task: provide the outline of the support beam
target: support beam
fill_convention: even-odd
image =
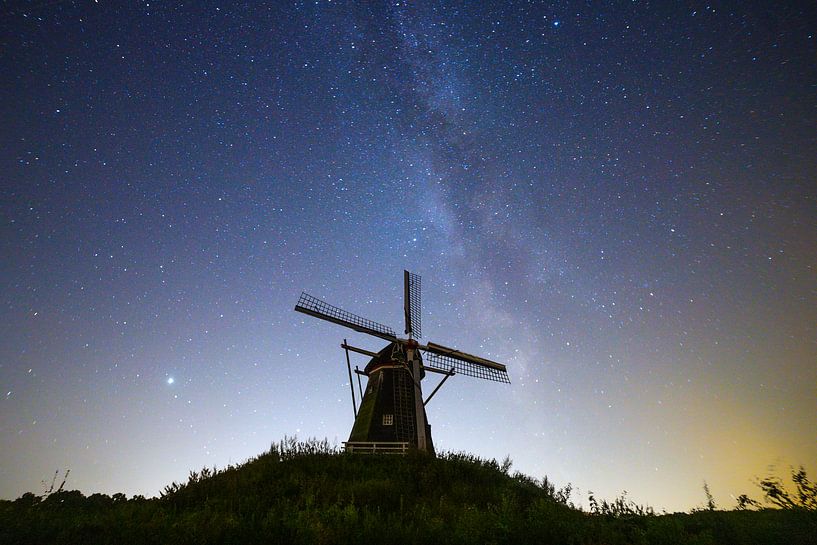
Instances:
[[[429,396],[423,403],[424,406],[428,404],[433,397],[442,386],[446,380],[455,374],[453,366],[452,369],[447,373],[443,373],[446,375],[441,381],[435,388]]]
[[[452,375],[456,374],[456,373],[453,367],[451,371],[445,371],[438,369],[425,366],[420,367],[423,371],[436,373],[446,375]]]
[[[350,360],[349,355],[349,350],[346,348],[345,352],[348,374],[350,382],[350,387],[353,404],[353,409],[355,418],[357,418],[357,412],[355,396],[354,392]],[[346,347],[346,340],[345,338],[342,346]]]
[[[340,346],[346,350],[347,350],[371,357],[377,357],[378,355],[377,353],[358,348],[347,344],[346,340],[344,338],[344,342]]]

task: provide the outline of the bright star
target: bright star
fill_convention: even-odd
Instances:
[[[170,385],[174,383],[174,378],[172,377],[168,377],[167,381],[167,385],[168,384]]]

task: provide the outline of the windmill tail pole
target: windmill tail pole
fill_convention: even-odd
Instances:
[[[347,341],[344,338],[344,346],[348,373],[351,393],[353,404],[353,408],[355,419],[357,416],[357,412],[355,396],[354,392],[350,361],[348,348],[346,348]]]

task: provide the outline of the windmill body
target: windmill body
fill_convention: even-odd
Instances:
[[[303,292],[294,310],[386,340],[388,344],[377,353],[348,345],[345,340],[341,346],[345,349],[355,416],[355,422],[346,445],[347,450],[374,452],[403,452],[407,449],[415,449],[433,454],[434,450],[430,426],[427,420],[425,406],[448,378],[456,374],[460,374],[498,382],[509,382],[504,365],[431,342],[424,345],[416,341],[421,335],[421,283],[420,276],[404,271],[404,305],[407,339],[398,338],[391,328],[340,309]],[[370,360],[362,372],[356,368],[355,373],[368,377],[365,393],[361,392],[360,410],[356,405],[349,351],[369,356]],[[421,383],[429,371],[444,376],[428,398],[423,400]]]
[[[371,359],[362,372],[369,378],[348,442],[353,444],[376,443],[380,444],[397,443],[406,443],[414,448],[419,448],[417,439],[418,417],[417,398],[413,375],[406,362],[406,355],[400,343],[390,343]],[[420,419],[425,427],[426,446],[423,450],[433,453],[433,445],[424,407],[420,402]],[[424,374],[421,370],[421,379]]]

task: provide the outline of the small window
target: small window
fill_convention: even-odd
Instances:
[[[389,426],[393,425],[393,415],[391,414],[383,414],[383,425],[385,426]]]

